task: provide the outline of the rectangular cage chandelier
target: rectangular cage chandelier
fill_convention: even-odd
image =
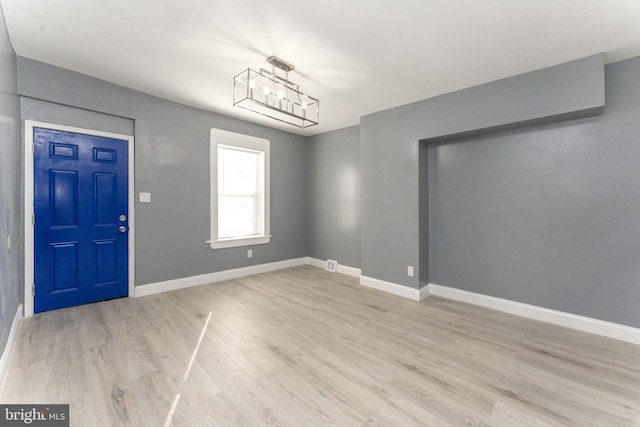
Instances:
[[[259,73],[249,68],[234,77],[234,94],[233,105],[246,109],[282,122],[294,125],[303,128],[319,124],[319,100],[301,92],[298,85],[290,81],[288,77],[289,71],[293,70],[294,66],[272,55],[266,60],[272,67],[271,72],[261,68]],[[281,75],[277,73],[276,69],[280,71]]]

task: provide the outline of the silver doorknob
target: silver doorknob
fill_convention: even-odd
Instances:
[[[120,221],[124,221],[126,220],[126,216],[124,215],[120,215],[119,218]]]
[[[127,229],[126,228],[125,226],[120,226],[118,230],[119,230],[120,233],[125,233]]]

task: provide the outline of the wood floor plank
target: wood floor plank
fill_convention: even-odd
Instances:
[[[561,426],[563,425],[552,420],[543,420],[540,414],[532,415],[518,408],[512,404],[508,404],[500,400],[498,400],[492,412],[490,420],[492,426],[497,427],[511,427],[515,426],[528,427],[544,427]]]
[[[625,343],[437,297],[415,302],[361,286],[356,279],[307,265],[224,282],[138,298],[125,298],[40,314],[20,321],[14,353],[0,403],[70,403],[72,426],[307,426],[463,426],[640,426],[640,346]]]
[[[87,386],[87,393],[83,401],[88,415],[97,421],[102,420],[110,420],[111,425],[126,426],[139,424],[139,413],[137,405],[129,388],[129,384],[114,366],[118,361],[118,355],[111,351],[107,345],[89,348],[85,353],[85,367]]]
[[[212,374],[218,385],[222,388],[225,398],[234,409],[236,413],[241,413],[243,419],[247,421],[247,425],[255,425],[276,426],[285,425],[275,413],[274,409],[267,404],[268,400],[265,397],[259,384],[242,369],[238,367],[232,359],[224,354],[213,356],[209,356],[207,366],[215,370]]]
[[[110,321],[109,327],[117,356],[116,368],[123,377],[129,380],[133,379],[156,372],[160,370],[159,364],[156,359],[162,356],[151,351],[146,337],[137,323],[134,322],[130,319],[119,319]]]

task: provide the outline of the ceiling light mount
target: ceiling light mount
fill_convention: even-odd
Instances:
[[[298,85],[290,81],[288,75],[295,67],[289,63],[275,56],[271,56],[265,61],[271,65],[271,72],[261,68],[259,73],[249,68],[234,77],[234,94],[233,105],[237,106],[294,126],[304,128],[319,124],[319,100],[301,92]]]
[[[266,62],[270,64],[274,67],[278,68],[286,72],[292,71],[292,70],[296,68],[292,65],[281,59],[276,57],[277,56],[269,56],[271,57],[267,58]]]

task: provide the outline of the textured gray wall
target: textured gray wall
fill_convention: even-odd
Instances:
[[[361,233],[362,275],[415,288],[427,278],[418,270],[414,277],[407,277],[407,265],[420,268],[419,255],[419,140],[439,138],[450,135],[511,127],[515,124],[556,120],[560,117],[577,117],[589,112],[599,111],[604,103],[604,72],[602,55],[595,55],[580,60],[482,85],[365,116],[361,120],[362,228]]]
[[[419,268],[418,273],[419,287],[426,286],[429,282],[429,263],[430,259],[429,248],[429,181],[428,177],[429,171],[429,145],[425,143],[420,143],[418,147],[419,174],[418,178],[419,182],[418,208],[419,212]]]
[[[431,147],[429,168],[431,219],[431,252],[430,281],[434,283],[632,326],[640,327],[640,81],[640,57],[606,66],[606,106],[603,114],[597,118],[540,126],[458,141]]]
[[[14,316],[19,305],[19,292],[21,279],[22,245],[22,229],[20,225],[21,200],[20,191],[21,187],[20,120],[19,102],[17,94],[17,82],[16,57],[11,46],[6,29],[2,10],[0,7],[0,358],[4,352]],[[11,251],[7,246],[7,239],[10,235],[11,242]]]
[[[138,192],[151,192],[151,203],[136,203],[135,219],[136,257],[136,285],[151,283],[306,256],[308,252],[308,147],[307,138],[164,100],[60,68],[23,58],[18,58],[18,92],[24,97],[61,104],[84,110],[106,113],[135,120],[135,181],[136,201]],[[204,242],[209,239],[209,130],[213,127],[269,139],[271,143],[271,231],[273,236],[270,244],[253,246],[253,258],[247,259],[246,248],[236,248],[213,250]],[[32,102],[28,109],[30,116],[49,117],[53,114],[65,114],[50,111],[50,104]]]
[[[134,135],[135,127],[134,120],[108,114],[95,112],[31,98],[20,97],[21,117],[24,120],[32,120],[55,124],[75,127],[114,133],[125,135]]]
[[[336,259],[341,265],[360,268],[360,141],[359,126],[354,126],[314,136],[309,139],[309,210],[310,214],[309,249],[309,256],[319,259]]]
[[[460,135],[583,116],[602,109],[605,77],[602,54],[584,59],[362,117],[360,126],[306,138],[172,103],[69,71],[19,58],[19,92],[29,100],[22,112],[36,119],[57,114],[46,101],[134,119],[136,142],[136,192],[151,191],[153,204],[136,204],[137,285],[307,255],[319,258],[337,258],[341,264],[362,268],[364,275],[416,288],[427,281],[630,325],[640,324],[632,301],[638,301],[638,274],[631,260],[637,259],[638,199],[638,173],[631,169],[639,160],[630,138],[638,133],[638,59],[607,67],[607,105],[603,117],[544,125],[432,145],[419,144],[420,140],[438,141]],[[208,129],[212,127],[268,138],[272,141],[272,244],[254,247],[254,258],[247,260],[244,248],[213,251],[203,243],[208,237]],[[342,181],[352,181],[338,171],[359,168],[361,186],[360,203],[339,196]],[[360,226],[338,228],[339,221],[347,217],[340,201],[359,212]],[[530,242],[527,246],[509,237],[503,228]],[[406,276],[406,265],[417,267],[413,279]],[[552,157],[573,148],[573,157]],[[523,162],[539,169],[522,171]],[[464,242],[477,250],[457,247]],[[560,198],[564,190],[575,198]],[[470,184],[484,199],[467,189]],[[546,184],[537,176],[545,172]],[[467,220],[482,227],[468,227]],[[461,163],[467,172],[456,170]]]

